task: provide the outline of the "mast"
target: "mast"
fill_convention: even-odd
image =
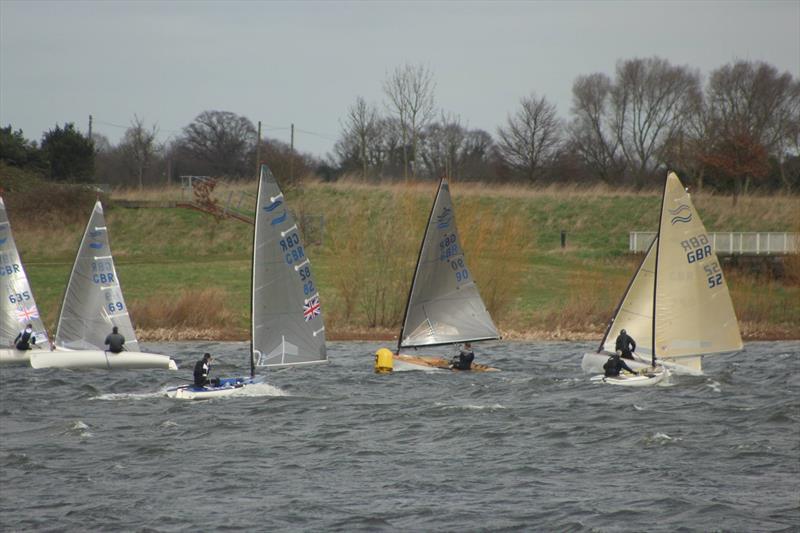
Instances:
[[[663,220],[664,202],[666,194],[666,189],[669,177],[669,169],[666,173],[659,217],[658,233],[656,238],[658,242],[656,249],[653,290],[653,303],[652,336],[651,354],[652,354],[651,362],[652,368],[656,366],[656,311],[657,305],[656,298],[657,294],[658,278],[659,252],[662,244],[661,233],[661,228]]]
[[[254,291],[255,275],[255,261],[257,250],[257,237],[259,226],[260,197],[263,172],[263,165],[261,165],[258,180],[254,221],[253,243],[251,265],[251,314],[250,327],[251,331],[250,340],[250,374],[251,378],[255,377],[254,341],[254,331],[255,295]]]
[[[441,192],[443,183],[448,179],[446,177],[442,177],[439,184],[427,221],[424,234],[420,244],[416,265],[409,291],[398,341],[397,353],[399,353],[401,347],[405,325],[408,315],[409,306],[418,274],[421,259],[428,232],[438,199]]]

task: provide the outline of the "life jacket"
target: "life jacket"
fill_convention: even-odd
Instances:
[[[19,334],[18,339],[19,339],[15,346],[19,350],[30,350],[30,341],[33,336],[33,332],[26,329]],[[34,341],[35,343],[35,336]]]

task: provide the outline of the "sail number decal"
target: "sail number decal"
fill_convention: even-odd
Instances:
[[[279,242],[282,251],[285,255],[285,261],[289,266],[305,257],[303,247],[299,244],[300,242],[299,237],[295,231]]]
[[[304,259],[305,256],[303,248],[300,244],[299,235],[295,232],[293,232],[278,242],[282,250],[287,265],[292,265]],[[304,294],[308,296],[316,292],[316,288],[311,277],[310,266],[306,264],[299,268],[295,267],[302,283]]]
[[[15,264],[5,264],[0,267],[0,276],[7,276],[21,272],[20,268],[18,264],[14,263]]]
[[[308,296],[315,293],[317,291],[311,278],[311,273],[309,265],[306,265],[298,270],[303,287],[304,294]]]
[[[29,291],[25,291],[21,293],[13,293],[9,295],[9,301],[13,304],[20,303],[24,301],[30,300],[31,298]]]
[[[116,294],[119,292],[115,289],[104,291],[103,290],[106,303],[106,310],[109,315],[122,312],[125,310],[125,306],[122,300],[121,294]]]
[[[114,267],[113,262],[104,260],[100,261],[96,261],[92,262],[92,281],[96,284],[105,284],[116,283],[114,272]]]
[[[440,250],[439,257],[440,261],[448,261],[452,257],[459,254],[459,248],[456,235],[453,233],[449,233],[444,235],[439,244]]]
[[[708,257],[712,256],[712,248],[706,235],[704,233],[693,237],[687,240],[681,241],[681,245],[686,253],[687,261],[690,264]]]
[[[722,272],[717,262],[713,262],[712,264],[708,265],[704,265],[704,270],[707,276],[707,280],[708,288],[720,287],[723,283],[723,279]]]
[[[457,283],[466,282],[469,278],[469,273],[462,256],[457,259],[450,262],[451,269],[454,271]]]

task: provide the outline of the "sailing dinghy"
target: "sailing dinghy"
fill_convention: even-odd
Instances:
[[[0,311],[0,338],[3,345],[9,347],[0,349],[0,365],[29,366],[31,353],[47,352],[49,343],[46,330],[41,319],[31,288],[12,234],[4,202],[0,196],[0,278],[2,282],[2,311]],[[17,350],[13,342],[16,337],[29,323],[32,327],[37,345],[46,349]]]
[[[450,361],[441,357],[422,356],[399,353],[404,348],[429,347],[495,339],[501,337],[486,308],[468,268],[457,229],[454,211],[447,178],[442,177],[428,220],[411,286],[397,348],[393,357],[397,370],[420,369],[450,369]],[[471,371],[496,371],[497,369],[485,365],[472,363]]]
[[[97,201],[85,230],[68,283],[57,327],[54,352],[38,352],[31,355],[30,361],[33,368],[62,368],[135,369],[158,368],[177,370],[177,365],[169,356],[138,351],[139,346],[123,295],[111,252],[107,228],[101,203]],[[115,325],[125,338],[125,351],[119,353],[105,352],[105,339]]]
[[[323,319],[318,290],[311,271],[311,266],[300,237],[300,231],[271,172],[262,164],[257,196],[252,263],[250,377],[221,378],[219,386],[196,387],[192,384],[168,389],[167,396],[180,399],[203,399],[233,395],[249,385],[265,382],[265,378],[256,374],[256,367],[281,367],[327,362]]]
[[[602,366],[615,349],[615,339],[623,328],[637,340],[636,361],[625,361],[633,369],[665,367],[677,374],[702,374],[702,356],[742,350],[742,342],[735,313],[720,264],[704,226],[687,192],[674,172],[669,172],[665,183],[658,233],[633,277],[611,320],[597,351],[583,355],[582,367],[586,373],[602,372]]]

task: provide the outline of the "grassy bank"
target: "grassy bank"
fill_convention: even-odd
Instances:
[[[657,194],[605,189],[492,187],[455,183],[452,188],[460,234],[470,267],[492,315],[507,338],[598,339],[641,257],[627,254],[629,230],[656,230],[660,198]],[[113,199],[179,200],[178,188],[149,191],[116,191],[106,215],[117,266],[134,322],[143,338],[203,338],[244,339],[248,335],[251,226],[236,220],[217,220],[206,214],[179,208],[115,208]],[[287,200],[296,214],[307,216],[320,243],[306,245],[320,286],[328,338],[371,338],[396,336],[435,185],[431,183],[370,186],[354,182],[327,184],[313,182],[286,190]],[[57,222],[16,208],[14,194],[5,196],[15,237],[48,326],[54,326],[66,281],[91,203],[75,207],[82,216]],[[795,338],[800,330],[800,285],[796,258],[785,265],[789,274],[778,281],[757,267],[724,266],[744,335],[748,338]],[[800,231],[800,201],[796,196],[743,197],[734,209],[730,197],[697,194],[693,199],[709,231]],[[243,190],[255,192],[254,183],[218,187],[218,199]],[[567,231],[567,248],[560,248],[560,231]],[[252,211],[246,200],[241,209]]]

